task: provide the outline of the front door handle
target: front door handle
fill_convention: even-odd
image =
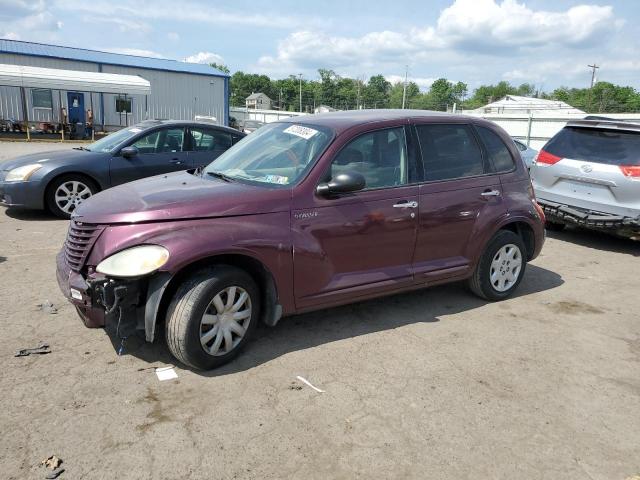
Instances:
[[[418,206],[418,202],[416,201],[406,201],[404,202],[400,202],[396,204],[393,205],[394,208],[417,208]]]
[[[182,164],[182,160],[175,158],[170,161],[171,164],[180,165]]]
[[[485,197],[489,197],[500,196],[501,194],[499,190],[488,190],[481,193],[481,196]]]

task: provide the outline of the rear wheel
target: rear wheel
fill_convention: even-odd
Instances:
[[[510,296],[517,287],[523,277],[526,265],[526,249],[521,237],[511,231],[501,230],[493,238],[487,246],[472,276],[469,280],[469,287],[477,295],[487,300],[494,301],[501,300]]]
[[[567,224],[555,222],[550,221],[546,221],[545,224],[545,229],[546,229],[550,231],[563,231]]]
[[[248,341],[257,324],[260,308],[260,299],[258,287],[253,280],[245,271],[229,266],[220,266],[201,271],[192,276],[179,287],[168,308],[166,329],[167,343],[171,352],[179,361],[194,368],[206,370],[215,368],[226,363],[235,357]]]
[[[99,189],[93,181],[82,175],[72,174],[62,176],[56,179],[48,186],[46,194],[46,203],[49,210],[54,214],[59,217],[68,219],[78,206],[84,201],[96,193]]]

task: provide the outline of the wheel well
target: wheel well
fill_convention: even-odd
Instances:
[[[44,195],[43,202],[46,207],[47,205],[47,198],[51,188],[53,182],[64,176],[78,176],[83,177],[87,179],[93,183],[97,189],[96,192],[98,192],[102,190],[100,183],[94,178],[90,175],[80,172],[65,172],[60,174],[59,174],[49,180],[46,187],[44,191]]]
[[[169,304],[180,284],[188,277],[200,270],[217,265],[227,265],[242,269],[248,273],[258,285],[261,297],[261,318],[264,322],[273,312],[278,302],[277,290],[274,279],[270,271],[259,261],[246,255],[238,254],[224,254],[201,259],[186,266],[173,276],[168,284],[162,297],[156,318],[156,324],[165,320],[166,315]]]
[[[527,260],[530,260],[533,256],[535,249],[535,235],[533,230],[530,225],[525,222],[512,222],[501,227],[501,230],[506,230],[511,231],[515,233],[521,237],[525,245],[527,252]]]

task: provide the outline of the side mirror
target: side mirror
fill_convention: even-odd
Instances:
[[[130,158],[136,157],[139,153],[137,148],[134,146],[128,146],[126,147],[125,147],[120,150],[120,154],[125,158],[129,159]]]
[[[318,195],[327,196],[325,195],[348,193],[358,191],[364,189],[366,184],[365,177],[360,173],[352,171],[346,171],[337,175],[328,182],[319,184],[316,191]]]

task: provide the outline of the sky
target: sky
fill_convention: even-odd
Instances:
[[[392,1],[358,0],[297,1],[113,0],[0,0],[0,38],[5,38],[204,63],[224,63],[234,72],[264,73],[276,79],[302,73],[306,79],[318,79],[317,68],[328,68],[343,76],[366,79],[380,73],[393,82],[403,79],[407,66],[409,78],[425,90],[436,77],[465,82],[471,88],[504,80],[516,85],[527,82],[546,92],[560,86],[588,87],[591,79],[590,63],[600,65],[596,79],[640,88],[640,0],[606,0],[601,3],[567,0],[401,0]]]

